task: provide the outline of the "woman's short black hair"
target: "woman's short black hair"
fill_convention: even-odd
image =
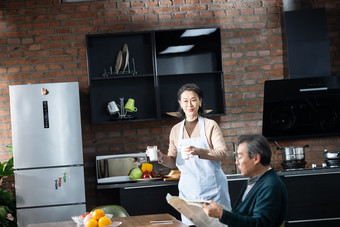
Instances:
[[[202,101],[201,107],[200,105],[198,112],[198,115],[203,116],[205,116],[205,110],[203,102],[203,94],[202,90],[195,84],[193,83],[189,83],[184,85],[178,90],[177,94],[177,98],[179,102],[181,98],[181,94],[185,91],[191,91],[195,92]],[[185,118],[185,114],[183,110],[179,104],[178,113],[178,117],[183,118]]]
[[[272,153],[269,144],[267,140],[263,135],[255,134],[248,134],[244,135],[241,135],[238,139],[237,145],[238,143],[238,145],[244,142],[248,143],[247,144],[247,151],[250,159],[251,158],[252,158],[254,154],[258,153],[261,157],[261,161],[260,161],[262,165],[266,166],[270,164]]]

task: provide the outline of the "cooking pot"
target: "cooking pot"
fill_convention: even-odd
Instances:
[[[334,152],[330,152],[326,149],[324,150],[325,158],[328,160],[340,160],[340,151]]]
[[[283,161],[303,161],[305,158],[305,148],[309,148],[309,145],[302,146],[282,147],[275,141],[274,141],[277,146],[277,150],[281,150],[282,152]]]

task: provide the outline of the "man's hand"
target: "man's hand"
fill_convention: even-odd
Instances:
[[[215,202],[211,200],[209,200],[209,201],[203,204],[203,209],[206,214],[210,217],[219,218],[219,219],[221,218],[223,213],[223,209],[220,205]]]

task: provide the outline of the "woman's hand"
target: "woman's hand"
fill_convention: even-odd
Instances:
[[[158,148],[157,150],[157,156],[158,162],[162,162],[164,155]],[[146,154],[149,158],[150,156],[148,149],[149,146],[148,146],[146,152]]]
[[[194,157],[194,155],[199,155],[199,150],[201,149],[194,147],[196,146],[189,146],[185,148],[184,151],[189,157],[190,158]]]
[[[146,153],[147,156],[150,157],[150,154],[148,149],[153,146],[147,146]]]
[[[158,148],[157,153],[158,161],[160,164],[163,160],[164,155]]]
[[[223,209],[220,205],[215,202],[211,200],[207,201],[209,202],[203,203],[203,205],[202,206],[205,213],[210,217],[219,218],[219,219],[221,218],[223,213]]]

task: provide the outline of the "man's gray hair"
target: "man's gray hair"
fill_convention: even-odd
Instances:
[[[245,142],[247,143],[247,151],[250,158],[252,158],[254,154],[258,153],[261,157],[261,161],[260,161],[262,165],[266,166],[270,164],[272,153],[269,144],[267,140],[264,136],[257,134],[248,134],[244,135],[241,135],[238,139],[237,145],[238,143],[238,145]]]

